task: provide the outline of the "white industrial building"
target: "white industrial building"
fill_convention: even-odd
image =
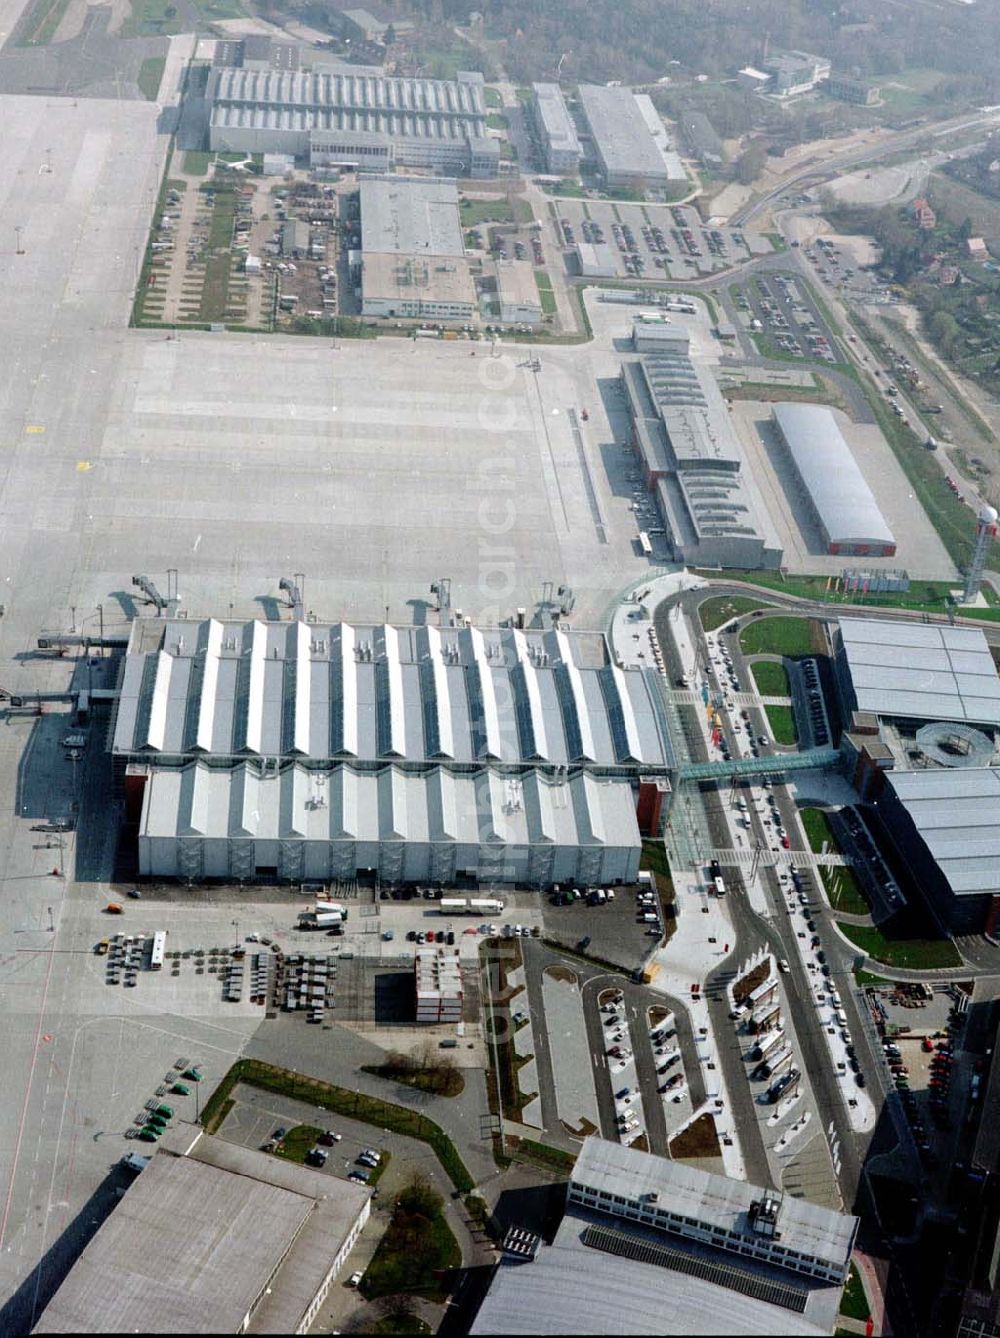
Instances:
[[[314,73],[224,67],[211,69],[206,97],[209,105],[209,146],[213,152],[285,153],[312,166],[352,165],[367,170],[388,171],[397,166],[420,168],[451,176],[495,177],[499,166],[499,144],[488,135],[482,85],[474,80],[442,81],[347,72]]]
[[[657,828],[661,795],[668,791],[673,755],[656,671],[618,669],[602,635],[508,628],[371,626],[141,619],[135,623],[121,678],[111,745],[129,819],[136,826],[141,872],[150,876],[241,880],[352,877],[371,869],[392,880],[449,882],[461,876],[542,885],[569,880],[590,885],[634,880],[637,871],[641,831]]]
[[[535,124],[545,156],[546,170],[553,174],[574,174],[578,173],[582,149],[574,122],[559,85],[552,83],[534,83],[532,89]]]
[[[636,881],[641,843],[632,788],[626,780],[597,779],[585,772],[554,780],[536,771],[513,777],[493,767],[459,772],[442,767],[414,774],[392,765],[373,772],[350,767],[262,769],[248,762],[225,769],[195,761],[179,768],[152,768],[145,786],[138,830],[139,870],[143,876],[200,881],[319,881],[355,878],[366,870],[377,870],[383,881],[448,884],[464,878],[536,886],[562,882],[590,885]]]
[[[822,535],[825,551],[830,554],[887,557],[895,556],[897,543],[853,454],[842,434],[832,411],[824,405],[803,403],[779,403],[774,406],[773,417],[779,438],[785,449],[801,492],[809,505]]]
[[[498,260],[496,264],[497,290],[500,321],[505,324],[538,324],[542,317],[541,301],[532,263],[525,260]]]
[[[761,60],[758,67],[748,66],[738,72],[738,80],[741,86],[751,91],[759,91],[778,98],[785,98],[811,91],[822,81],[830,77],[831,63],[828,59],[797,50],[771,52]]]
[[[679,156],[668,149],[666,133],[648,97],[643,101],[626,88],[582,84],[579,88],[580,102],[594,147],[594,153],[601,176],[609,188],[631,188],[640,182],[650,189],[662,188],[673,182],[685,182],[687,177]],[[650,126],[659,126],[659,134]]]
[[[591,1136],[585,1140],[570,1178],[565,1215],[551,1246],[543,1245],[529,1257],[507,1257],[500,1263],[470,1331],[471,1335],[574,1334],[601,1335],[821,1335],[833,1332],[859,1220],[773,1190],[760,1188]]]
[[[195,1125],[168,1134],[86,1245],[40,1317],[33,1333],[134,1333],[162,1330],[191,1334],[301,1334],[309,1331],[371,1213],[371,1191],[362,1186],[201,1132]]]
[[[639,456],[646,485],[654,493],[674,560],[691,566],[776,569],[781,563],[782,549],[744,457],[725,402],[712,375],[691,361],[687,329],[666,319],[645,322],[640,319],[633,324],[633,343],[639,356],[622,363],[621,376],[632,422],[632,443]]]
[[[462,1022],[464,994],[458,948],[435,945],[416,948],[414,967],[415,1021],[422,1024],[457,1023]]]

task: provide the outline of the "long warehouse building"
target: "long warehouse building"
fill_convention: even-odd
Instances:
[[[686,182],[687,177],[679,156],[667,148],[666,133],[649,99],[645,97],[648,107],[627,88],[592,85],[579,85],[579,98],[593,144],[597,165],[606,185],[611,188],[633,188],[638,181],[650,188],[662,188],[673,182]]]
[[[897,543],[851,450],[844,438],[831,410],[823,405],[802,403],[778,403],[773,408],[774,422],[791,464],[799,488],[808,502],[821,533],[825,549],[829,554],[886,557],[895,556]]]
[[[482,85],[472,79],[449,81],[347,73],[307,73],[295,71],[264,71],[224,67],[211,70],[206,97],[209,108],[209,146],[213,152],[284,153],[313,166],[355,165],[364,170],[390,171],[397,166],[421,168],[452,176],[492,177],[498,173],[499,144],[488,135]]]
[[[732,427],[727,406],[712,375],[691,360],[687,329],[666,319],[647,322],[637,318],[633,325],[633,343],[638,357],[622,362],[621,377],[632,420],[632,443],[639,457],[646,485],[654,493],[674,560],[691,566],[748,569],[776,569],[782,561],[782,550]]]
[[[131,822],[137,826],[141,870],[150,876],[261,879],[355,875],[374,868],[390,879],[450,881],[455,878],[525,882],[538,886],[574,879],[585,884],[632,881],[637,871],[641,831],[658,831],[674,763],[657,673],[618,668],[601,633],[452,627],[163,620],[140,619],[135,624],[123,668],[111,746]]]
[[[550,83],[534,83],[532,87],[535,126],[543,147],[547,171],[554,174],[575,173],[579,170],[582,149],[574,122],[558,84]]]

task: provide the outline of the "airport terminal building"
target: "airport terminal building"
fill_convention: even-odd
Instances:
[[[143,875],[195,881],[298,881],[378,876],[388,881],[456,883],[505,882],[544,888],[559,881],[595,885],[635,880],[643,831],[659,831],[669,790],[672,755],[658,675],[654,670],[623,670],[613,663],[603,634],[496,628],[249,622],[141,619],[134,623],[113,723],[112,750]]]
[[[496,177],[499,163],[499,143],[488,136],[482,84],[473,79],[450,81],[392,77],[367,73],[305,73],[300,71],[217,67],[211,69],[206,97],[209,107],[209,148],[214,152],[276,153],[289,155],[312,166],[356,166],[362,170],[391,171],[397,166],[419,168],[450,176]]]

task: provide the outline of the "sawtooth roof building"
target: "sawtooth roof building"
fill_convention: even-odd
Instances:
[[[370,1215],[371,1193],[362,1186],[191,1130],[191,1145],[177,1156],[161,1145],[95,1234],[44,1311],[33,1333],[117,1333],[168,1332],[208,1334],[303,1333],[308,1330]]]
[[[207,94],[209,109],[209,145],[212,151],[288,154],[313,166],[354,165],[367,170],[388,171],[398,166],[421,168],[447,175],[496,176],[499,162],[499,143],[488,136],[482,84],[473,79],[447,81],[345,72],[327,73],[216,67],[210,73]]]
[[[356,876],[365,869],[402,881],[500,880],[540,886],[575,879],[587,885],[635,879],[641,830],[656,830],[674,762],[658,676],[654,670],[623,670],[613,663],[601,633],[457,627],[203,621],[137,619],[122,671],[111,744],[131,821],[136,824],[141,870],[150,876],[264,880]]]
[[[569,1183],[567,1211],[551,1246],[543,1246],[530,1258],[504,1257],[470,1331],[472,1335],[529,1334],[828,1334],[833,1331],[857,1229],[857,1219],[786,1196],[593,1137],[585,1139]]]
[[[633,445],[640,458],[647,487],[654,493],[674,560],[691,566],[746,569],[777,569],[782,561],[782,549],[745,460],[743,450],[731,423],[728,408],[712,375],[691,360],[687,330],[665,320],[647,324],[637,321],[633,328],[633,340],[638,356],[622,363],[621,378],[631,417]]]
[[[894,556],[897,547],[896,539],[882,515],[874,496],[830,409],[824,406],[804,403],[778,403],[773,408],[774,422],[790,461],[794,475],[819,527],[826,552],[833,555]]]

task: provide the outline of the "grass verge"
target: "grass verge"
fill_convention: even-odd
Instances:
[[[747,625],[740,634],[740,646],[745,655],[770,653],[794,657],[807,656],[814,653],[811,618],[793,617],[770,617]]]
[[[571,1173],[576,1161],[576,1154],[526,1139],[518,1139],[515,1147],[510,1148],[514,1160],[530,1162],[566,1175]],[[508,1140],[509,1146],[514,1140]]]
[[[534,274],[543,314],[553,314],[556,310],[556,300],[547,271],[540,269],[535,269]]]
[[[23,27],[14,45],[21,47],[29,47],[45,45],[51,42],[69,6],[69,0],[38,0]]]
[[[853,943],[874,960],[891,966],[913,969],[937,969],[961,966],[962,959],[954,943],[947,939],[887,938],[880,929],[837,922],[839,930]]]
[[[387,1063],[379,1066],[362,1065],[362,1071],[406,1085],[420,1091],[447,1097],[458,1096],[464,1089],[465,1081],[460,1069],[446,1064],[415,1067],[411,1067],[398,1063]]]
[[[146,100],[155,102],[159,93],[166,62],[166,57],[160,57],[150,57],[143,60],[137,78],[138,85]]]
[[[797,742],[797,732],[792,711],[790,707],[782,705],[767,705],[763,708],[767,716],[772,734],[777,743],[791,745]]]
[[[677,1160],[721,1156],[721,1151],[714,1119],[711,1114],[705,1113],[697,1118],[670,1142],[669,1151],[672,1158]]]
[[[733,595],[709,597],[698,606],[699,617],[704,631],[709,632],[716,630],[732,619],[762,607],[769,607],[764,600]]]
[[[750,666],[751,672],[757,686],[758,691],[763,695],[786,696],[790,695],[790,690],[787,672],[783,664],[775,661],[762,660],[753,662]]]
[[[444,1301],[449,1291],[441,1275],[461,1266],[461,1250],[444,1217],[444,1200],[425,1185],[402,1190],[390,1224],[362,1278],[359,1290],[366,1299],[404,1294],[422,1296],[435,1301]]]
[[[461,198],[460,203],[460,221],[463,226],[468,227],[490,222],[495,223],[514,222],[512,209],[508,200],[502,198],[485,200]]]
[[[236,1084],[240,1082],[295,1099],[309,1102],[349,1118],[357,1119],[426,1143],[431,1147],[455,1188],[464,1194],[474,1189],[474,1182],[452,1142],[439,1126],[422,1114],[381,1099],[339,1087],[255,1060],[243,1059],[234,1064],[206,1104],[200,1121],[207,1132],[215,1132],[224,1117],[221,1110]]]
[[[849,1276],[845,1286],[840,1307],[840,1314],[848,1318],[864,1322],[870,1317],[871,1312],[866,1293],[859,1272],[853,1263],[850,1268]]]

